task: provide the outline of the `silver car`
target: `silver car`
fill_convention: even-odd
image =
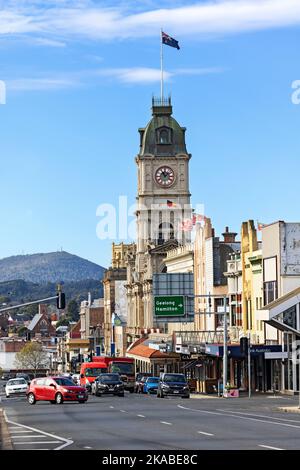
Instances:
[[[28,389],[28,385],[27,381],[23,378],[17,378],[15,379],[11,379],[6,383],[5,388],[6,397],[8,398],[13,395],[26,395],[27,389]]]

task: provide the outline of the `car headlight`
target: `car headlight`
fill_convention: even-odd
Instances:
[[[169,389],[170,387],[168,385],[164,384],[163,383],[162,388]]]
[[[183,388],[184,390],[188,390],[190,388],[188,386],[184,386]]]

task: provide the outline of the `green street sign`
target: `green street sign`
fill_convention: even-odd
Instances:
[[[154,315],[157,316],[167,317],[168,316],[181,316],[185,315],[184,302],[184,296],[154,296]]]

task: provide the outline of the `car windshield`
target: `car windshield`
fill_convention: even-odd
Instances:
[[[105,372],[106,372],[107,369],[105,368],[100,368],[97,367],[93,368],[87,368],[85,371],[86,378],[87,377],[97,377],[101,374]]]
[[[120,381],[120,377],[119,374],[104,374],[106,375],[102,375],[98,378],[103,382],[109,382],[116,381]]]
[[[186,383],[186,379],[185,376],[181,375],[173,374],[167,374],[169,375],[165,375],[163,380],[165,381],[163,382],[175,382]]]
[[[112,372],[116,372],[116,373],[133,375],[134,373],[134,365],[133,363],[119,362],[114,362],[111,366],[111,367]]]
[[[159,382],[159,378],[155,377],[149,377],[148,379],[147,377],[147,382],[156,383],[157,383]]]
[[[27,386],[27,382],[25,381],[26,380],[21,378],[19,379],[10,380],[8,383],[8,385],[22,385],[26,384]]]
[[[64,386],[72,386],[76,385],[74,383],[71,379],[62,377],[63,378],[55,378],[54,381],[55,381],[57,385]]]

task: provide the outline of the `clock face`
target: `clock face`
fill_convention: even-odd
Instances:
[[[157,170],[155,174],[155,179],[158,184],[163,187],[168,187],[172,185],[175,179],[175,175],[173,170],[169,167],[165,166],[163,166],[158,169]]]

